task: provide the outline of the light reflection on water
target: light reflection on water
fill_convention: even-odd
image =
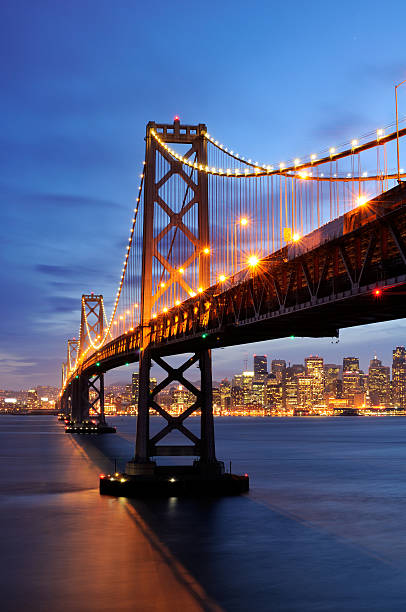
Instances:
[[[0,575],[3,610],[39,609],[90,610],[170,610],[215,609],[217,604],[224,610],[312,611],[317,610],[405,610],[406,591],[406,540],[404,536],[406,480],[406,418],[270,419],[216,419],[217,455],[238,472],[249,472],[252,487],[248,496],[215,500],[182,500],[130,501],[98,496],[98,472],[114,470],[114,458],[120,470],[133,452],[135,418],[114,418],[119,433],[93,438],[68,436],[54,417],[1,417],[0,422],[0,507],[2,531],[2,571]],[[158,422],[152,419],[152,434],[158,427]],[[191,428],[198,431],[198,420],[193,420]]]

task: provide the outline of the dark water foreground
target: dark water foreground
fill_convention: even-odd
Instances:
[[[135,418],[116,418],[118,433],[90,439],[68,436],[54,417],[25,417],[0,416],[0,515],[1,535],[0,608],[3,612],[26,610],[63,611],[192,611],[196,610],[259,611],[406,611],[406,418],[270,419],[216,419],[217,456],[232,461],[233,471],[250,473],[252,489],[248,496],[208,501],[172,499],[144,502],[98,496],[98,473],[114,469],[114,457],[120,468],[133,451]]]

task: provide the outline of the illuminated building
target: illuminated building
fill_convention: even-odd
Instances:
[[[406,408],[406,349],[402,346],[398,346],[393,350],[392,373],[392,399],[394,407],[402,410]]]
[[[229,379],[223,379],[220,384],[220,403],[222,410],[229,410],[231,407],[231,383],[227,380]]]
[[[297,405],[301,407],[312,406],[314,402],[313,388],[314,384],[314,378],[309,375],[297,375]]]
[[[249,405],[255,403],[253,400],[253,392],[252,394],[253,389],[252,384],[253,386],[254,372],[252,371],[246,371],[242,373],[241,385],[243,392],[243,405]]]
[[[346,357],[344,358],[343,359],[343,372],[352,371],[359,371],[359,359],[355,357]]]
[[[338,398],[341,393],[342,387],[340,376],[341,374],[341,366],[334,364],[324,364],[324,389],[325,395],[331,398],[332,397]]]
[[[134,372],[132,375],[132,382],[131,399],[131,403],[133,406],[137,406],[138,404],[139,390],[139,373]]]
[[[267,379],[265,384],[264,401],[265,406],[273,408],[280,410],[283,408],[283,385],[274,374],[270,374]]]
[[[243,406],[244,404],[244,396],[243,389],[239,386],[234,385],[231,389],[231,402],[232,408],[239,408]]]
[[[268,370],[267,355],[254,355],[254,378],[256,381],[260,381],[264,382],[268,374]]]
[[[286,369],[285,375],[285,379],[283,382],[283,400],[284,408],[289,410],[295,408],[298,404],[298,396],[297,379],[298,375],[304,374],[305,370],[304,366],[300,364],[294,364]]]
[[[350,407],[354,405],[355,397],[358,396],[364,392],[362,385],[362,374],[360,370],[349,370],[343,372],[342,385],[342,393],[343,399],[347,400]]]
[[[368,388],[370,404],[373,406],[383,405],[388,406],[389,404],[390,374],[390,370],[388,366],[383,366],[381,360],[377,359],[376,356],[370,362],[367,383],[367,388]]]
[[[252,382],[251,399],[251,403],[260,406],[264,406],[265,383],[265,379],[255,379],[255,373]]]
[[[271,365],[271,372],[277,379],[279,383],[283,383],[284,377],[285,379],[286,367],[286,361],[284,360],[272,360]]]
[[[324,385],[324,359],[316,355],[305,358],[306,377],[311,378],[311,383],[310,387],[311,389],[312,397],[311,404],[318,404],[322,403],[323,399]],[[307,385],[303,383],[305,388]]]

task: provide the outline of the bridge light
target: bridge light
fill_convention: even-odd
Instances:
[[[165,314],[168,310],[168,308],[166,307],[165,308],[164,306],[163,311]]]
[[[384,129],[380,128],[381,129],[377,129],[377,137],[378,139],[384,135]]]
[[[308,177],[308,176],[306,171],[303,171],[299,172],[299,177],[302,179],[307,179]]]
[[[293,335],[290,336],[291,339],[295,339],[295,336]]]
[[[356,147],[358,144],[358,140],[354,139],[351,142],[351,144],[352,148]]]
[[[203,288],[201,287],[199,287],[198,290],[199,293],[202,293],[203,292]]]
[[[157,314],[155,313],[153,313],[152,316],[153,319],[156,319],[157,318]]]
[[[205,247],[203,251],[205,254],[209,254],[210,252],[210,248],[206,247]]]
[[[337,150],[333,147],[332,146],[329,150],[330,156],[334,155],[336,151]]]
[[[174,122],[179,121],[180,121],[180,117],[177,115],[175,115],[174,120]]]
[[[100,366],[100,362],[96,362],[96,366],[99,367]]]
[[[242,217],[240,220],[240,225],[245,226],[248,224],[248,219],[246,217]]]
[[[189,294],[191,297],[195,297],[196,295],[197,294],[193,291],[190,291]]]
[[[248,258],[248,264],[252,267],[253,267],[257,266],[259,262],[258,258],[254,255],[253,255]]]
[[[226,276],[224,275],[220,275],[219,277],[219,281],[222,282],[224,282],[226,280]]]
[[[180,300],[176,300],[175,303],[175,305],[178,305],[176,306],[180,305],[181,301],[180,303]]]
[[[164,288],[165,287],[165,283],[163,282],[160,283],[161,288]]]
[[[300,235],[298,233],[294,233],[292,237],[292,241],[295,242],[299,241],[300,239]]]
[[[363,206],[368,202],[368,198],[364,195],[360,194],[356,199],[356,202],[358,206]]]
[[[317,155],[315,154],[311,154],[310,158],[311,158],[312,161],[315,161],[317,159]]]
[[[300,159],[298,158],[297,157],[294,161],[294,165],[296,166],[300,164]]]
[[[184,268],[179,268],[179,272],[180,274],[184,274]]]
[[[382,293],[381,289],[375,289],[374,291],[374,295],[376,296],[380,296]]]

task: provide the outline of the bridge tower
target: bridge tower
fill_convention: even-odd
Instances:
[[[79,374],[71,381],[70,400],[72,421],[79,423],[91,419],[101,425],[105,425],[104,406],[104,371],[89,374],[81,373],[79,367]],[[80,334],[79,341],[75,339],[68,341],[68,369],[74,367],[76,358],[76,351],[80,357],[93,347],[99,343],[103,333],[104,318],[103,295],[82,294]]]
[[[196,171],[190,176],[186,174],[180,162],[165,152],[154,137],[155,133],[163,143],[187,146],[188,150],[182,154],[200,164],[207,165],[207,144],[204,135],[206,128],[205,124],[191,125],[182,125],[176,117],[173,124],[148,123],[146,131],[146,159],[144,182],[143,254],[142,267],[141,328],[138,413],[135,458],[127,464],[127,474],[154,474],[155,464],[150,458],[157,456],[180,456],[191,455],[199,458],[196,465],[206,472],[221,471],[223,465],[216,461],[212,404],[212,382],[211,351],[207,348],[195,354],[177,369],[172,367],[159,355],[159,350],[149,348],[150,325],[153,309],[170,286],[176,283],[187,293],[191,291],[178,271],[192,264],[198,268],[199,287],[207,287],[210,283],[210,259],[207,254],[209,242],[208,181],[206,173]],[[195,403],[178,417],[173,417],[156,402],[158,392],[177,380],[195,396]],[[178,261],[176,269],[161,250],[159,244],[162,236],[173,229],[185,235],[191,246],[186,261]],[[161,188],[174,176],[185,183],[185,188],[191,195],[187,205],[181,207],[168,197],[164,199],[165,190]],[[151,408],[165,419],[167,425],[151,439],[149,433],[149,416]],[[178,430],[193,444],[178,446],[157,444],[173,430]],[[196,410],[201,410],[200,438],[191,432],[184,424],[185,419]],[[153,361],[166,371],[166,379],[150,390],[150,371]],[[200,364],[200,390],[184,378],[185,371],[195,363]],[[164,288],[153,286],[153,265],[157,261],[165,271],[167,281]],[[197,206],[197,227],[187,226],[187,211]],[[160,156],[166,161],[168,170],[161,176],[156,173]],[[156,219],[161,210],[165,213],[167,221],[166,227],[162,227],[162,213],[158,232]]]

